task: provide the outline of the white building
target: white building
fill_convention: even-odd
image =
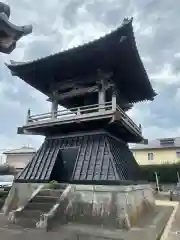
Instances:
[[[36,152],[37,151],[33,148],[29,147],[21,147],[23,148],[11,150],[3,152],[3,156],[4,154],[6,157],[6,161],[4,162],[8,165],[12,166],[17,170],[22,170],[28,163],[32,158]]]

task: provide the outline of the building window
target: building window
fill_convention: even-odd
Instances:
[[[152,153],[148,153],[148,160],[153,160],[154,158],[154,153],[150,152]]]
[[[179,158],[180,158],[180,151],[176,152],[176,157]]]

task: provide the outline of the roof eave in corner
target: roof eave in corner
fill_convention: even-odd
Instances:
[[[74,50],[80,49],[82,47],[87,47],[93,43],[100,41],[106,38],[111,35],[115,32],[124,27],[125,25],[132,24],[133,18],[124,18],[124,19],[120,27],[116,29],[109,33],[108,33],[101,37],[97,39],[95,39],[84,44],[81,44],[76,47],[68,49],[64,51],[61,51],[52,55],[47,56],[42,58],[37,59],[32,61],[22,62],[11,60],[10,59],[10,64],[6,64],[7,67],[11,70],[15,68],[22,67],[26,65],[30,65],[34,63],[48,59],[48,58],[57,56],[59,54],[68,52]]]

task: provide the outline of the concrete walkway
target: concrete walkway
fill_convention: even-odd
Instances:
[[[165,238],[161,240],[180,240],[180,205],[179,205],[176,212],[174,216],[170,227],[169,232],[166,239]]]

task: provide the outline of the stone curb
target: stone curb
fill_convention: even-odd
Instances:
[[[166,206],[170,206],[174,207],[174,208],[173,212],[172,212],[170,217],[165,227],[161,237],[160,240],[167,240],[168,238],[169,233],[174,219],[179,206],[179,202],[174,202],[157,200],[155,201],[156,205]]]

